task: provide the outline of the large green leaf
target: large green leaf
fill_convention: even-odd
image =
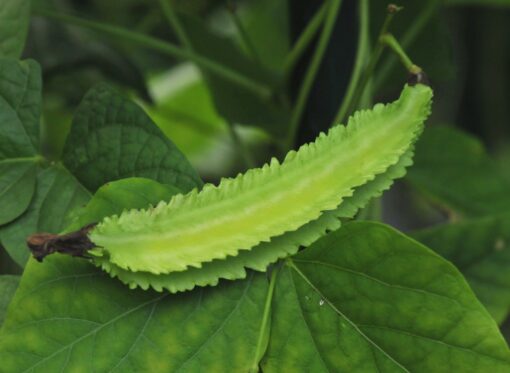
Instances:
[[[246,372],[254,360],[268,283],[263,274],[250,274],[246,281],[224,282],[213,288],[203,288],[196,291],[175,295],[157,293],[152,291],[132,291],[84,261],[60,256],[46,258],[43,264],[31,260],[27,266],[19,288],[11,305],[0,338],[0,359],[4,372],[34,372],[77,371],[116,372],[195,372],[203,370],[213,372]]]
[[[510,211],[510,182],[498,172],[496,162],[489,158],[481,143],[475,138],[452,128],[443,126],[427,128],[416,147],[415,164],[409,171],[406,179],[412,184],[436,202],[461,215],[477,216]]]
[[[60,166],[54,166],[38,172],[35,195],[27,211],[17,219],[0,229],[0,240],[7,251],[18,264],[24,265],[29,256],[29,252],[26,243],[26,239],[30,234],[42,231],[56,233],[60,232],[69,222],[67,218],[70,210],[86,203],[91,194],[66,170]]]
[[[11,158],[28,157],[34,156],[37,152],[39,136],[39,121],[41,102],[41,77],[39,65],[35,62],[30,60],[20,62],[14,59],[2,58],[0,62],[0,124],[0,160]]]
[[[99,85],[87,94],[75,115],[72,127],[64,149],[63,159],[66,166],[88,190],[94,191],[106,182],[134,176],[151,178],[163,183],[174,185],[185,192],[201,185],[201,180],[187,160],[171,141],[158,129],[142,109],[107,86]]]
[[[510,353],[494,321],[475,297],[458,270],[445,260],[417,242],[382,224],[362,222],[354,222],[325,237],[287,262],[280,273],[274,296],[271,338],[263,367],[265,372],[329,372],[333,371],[366,372],[377,371],[390,372],[401,371],[424,372],[508,372],[510,368]]]
[[[506,214],[501,216],[483,218],[455,224],[444,225],[416,232],[413,236],[455,264],[464,275],[479,298],[498,323],[503,322],[510,311],[510,215]]]
[[[23,50],[28,29],[30,14],[30,0],[2,0],[0,8],[0,56],[3,56],[19,58]]]
[[[19,276],[9,275],[0,275],[0,327],[4,320],[6,314],[7,308],[15,292],[19,282]]]

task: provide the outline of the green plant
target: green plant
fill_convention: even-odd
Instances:
[[[60,13],[35,1],[32,12],[57,21],[55,28],[70,23],[102,35],[93,42],[103,46],[103,35],[117,42],[118,52],[93,61],[94,72],[80,70],[87,58],[71,63],[74,83],[103,79],[105,71],[118,71],[108,79],[120,89],[101,83],[88,90],[74,114],[68,134],[59,124],[66,122],[77,97],[34,60],[20,60],[30,18],[29,1],[8,1],[0,16],[13,22],[0,46],[0,227],[0,241],[8,258],[0,276],[0,369],[7,372],[101,371],[146,372],[200,371],[225,372],[418,371],[501,372],[510,371],[510,352],[498,326],[508,317],[510,280],[504,271],[507,262],[509,183],[477,140],[457,130],[442,127],[422,129],[430,111],[432,91],[421,68],[415,65],[389,30],[399,7],[390,6],[372,51],[369,28],[373,13],[385,13],[365,0],[358,1],[359,36],[354,69],[342,102],[335,109],[336,125],[348,118],[347,126],[338,125],[294,151],[310,97],[342,9],[342,0],[327,0],[318,11],[288,54],[268,53],[272,41],[282,48],[274,33],[264,37],[256,25],[278,1],[259,2],[250,13],[227,11],[237,29],[238,45],[211,32],[200,18],[163,0],[153,4],[136,0],[126,2],[153,15],[132,29]],[[210,138],[229,138],[245,173],[221,180],[216,186],[204,182],[186,155],[171,140],[193,143],[201,151],[213,147]],[[409,169],[406,180],[421,219],[435,219],[444,212],[449,220],[442,225],[405,234],[381,222],[382,196]],[[176,93],[159,96],[145,86],[144,74],[170,62],[168,56],[193,62],[202,72]],[[374,89],[384,76],[376,69],[388,48],[410,75],[399,99],[389,105],[371,105]],[[294,100],[290,92],[292,72],[318,32],[317,43]],[[130,23],[133,12],[100,1],[82,9],[106,20],[113,13]],[[150,22],[169,24],[180,47]],[[69,56],[59,50],[57,70],[68,71]],[[239,123],[261,128],[264,134],[240,132]],[[419,17],[429,17],[440,6],[432,0]],[[126,85],[131,95],[146,99],[142,107],[125,96]],[[134,44],[156,52],[160,55],[133,53]],[[42,101],[42,80],[50,82]],[[115,68],[133,63],[127,73]],[[415,24],[425,27],[425,18]]]

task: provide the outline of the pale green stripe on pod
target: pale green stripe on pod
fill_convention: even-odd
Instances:
[[[344,198],[351,196],[354,188],[361,186],[397,163],[421,131],[423,123],[430,111],[432,91],[429,87],[419,84],[415,86],[405,86],[398,101],[388,105],[376,105],[372,110],[359,112],[350,118],[347,126],[338,126],[330,130],[328,134],[319,136],[315,142],[303,146],[296,152],[289,153],[281,165],[275,160],[259,169],[254,169],[233,179],[224,179],[218,186],[206,185],[201,192],[194,191],[188,194],[175,196],[168,202],[146,210],[129,210],[120,215],[106,218],[88,235],[98,247],[91,253],[102,257],[121,269],[159,274],[183,271],[190,267],[200,268],[203,263],[236,255],[241,250],[249,250],[261,243],[290,231],[294,231],[311,221],[319,218],[324,211],[335,210]]]

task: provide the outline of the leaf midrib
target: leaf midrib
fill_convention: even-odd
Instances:
[[[348,323],[350,324],[352,328],[360,334],[367,342],[378,350],[398,367],[404,371],[410,373],[410,371],[401,364],[387,352],[374,341],[367,336],[358,326],[358,325],[341,312],[315,285],[308,279],[304,273],[300,271],[294,263],[292,259],[288,259],[286,263],[289,267],[295,271],[316,293],[320,295],[321,299],[323,299],[336,313]]]

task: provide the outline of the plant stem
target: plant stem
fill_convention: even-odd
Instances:
[[[393,35],[389,34],[381,35],[380,42],[391,49],[400,60],[406,69],[411,73],[417,73],[421,71],[421,68],[414,64],[398,42]]]
[[[324,24],[315,52],[305,75],[291,116],[288,135],[285,144],[286,148],[289,149],[293,147],[297,133],[298,128],[314,81],[326,51],[341,6],[342,0],[329,0],[326,18]]]
[[[238,31],[242,41],[244,45],[255,62],[260,63],[260,59],[259,58],[256,49],[241,20],[238,15],[234,5],[230,3],[227,8],[236,27]]]
[[[172,28],[181,44],[189,51],[193,51],[192,45],[178,18],[172,6],[168,0],[159,0],[160,5],[167,20],[169,24]]]
[[[362,71],[365,66],[365,62],[369,53],[369,0],[359,0],[359,6],[358,10],[359,14],[359,26],[357,51],[353,69],[348,87],[346,91],[345,96],[332,124],[338,124],[343,122],[347,113],[348,108],[352,100],[353,95],[357,86],[358,86]]]
[[[142,47],[155,50],[179,59],[192,61],[204,69],[260,96],[265,99],[271,98],[272,90],[268,87],[225,66],[214,61],[157,38],[135,32],[122,28],[99,22],[87,20],[46,10],[38,10],[34,13],[49,18],[97,31],[112,37],[124,40],[128,40],[132,43]]]
[[[0,164],[24,163],[32,162],[35,163],[41,163],[45,161],[45,158],[41,155],[34,155],[36,156],[25,157],[13,158],[9,158],[1,160],[0,159]]]
[[[256,350],[254,360],[250,369],[250,372],[259,372],[259,363],[263,356],[267,347],[269,328],[270,327],[269,320],[273,296],[277,278],[280,268],[281,267],[275,265],[272,271],[267,295],[262,319],[261,324],[260,333],[258,338]]]
[[[233,123],[227,120],[227,124],[230,136],[237,149],[238,152],[241,156],[247,168],[251,168],[255,167],[256,163],[242,140],[237,132]]]
[[[296,64],[299,60],[303,53],[312,41],[324,20],[328,6],[328,2],[326,0],[316,12],[305,28],[297,39],[293,46],[291,50],[287,55],[285,59],[283,67],[286,77],[290,76]]]
[[[373,74],[375,67],[381,56],[384,49],[385,45],[382,41],[382,36],[386,34],[395,15],[401,8],[389,5],[387,15],[379,33],[378,41],[374,49],[367,65],[361,76],[357,85],[352,94],[346,97],[345,101],[342,105],[344,109],[337,117],[334,124],[340,124],[347,116],[351,114],[358,105],[366,87]],[[340,118],[340,114],[343,116]]]
[[[180,42],[188,52],[193,52],[193,46],[170,3],[166,0],[159,0],[167,21],[176,34]],[[237,133],[233,123],[227,120],[227,124],[230,136],[231,136],[232,140],[241,156],[247,168],[251,168],[255,166],[255,163],[248,150]]]
[[[401,46],[404,48],[408,48],[412,44],[423,29],[428,23],[438,7],[442,4],[441,0],[428,1],[425,9],[421,12],[419,16],[412,24],[401,39]],[[398,59],[390,55],[382,65],[374,81],[374,88],[377,89],[383,85]]]

